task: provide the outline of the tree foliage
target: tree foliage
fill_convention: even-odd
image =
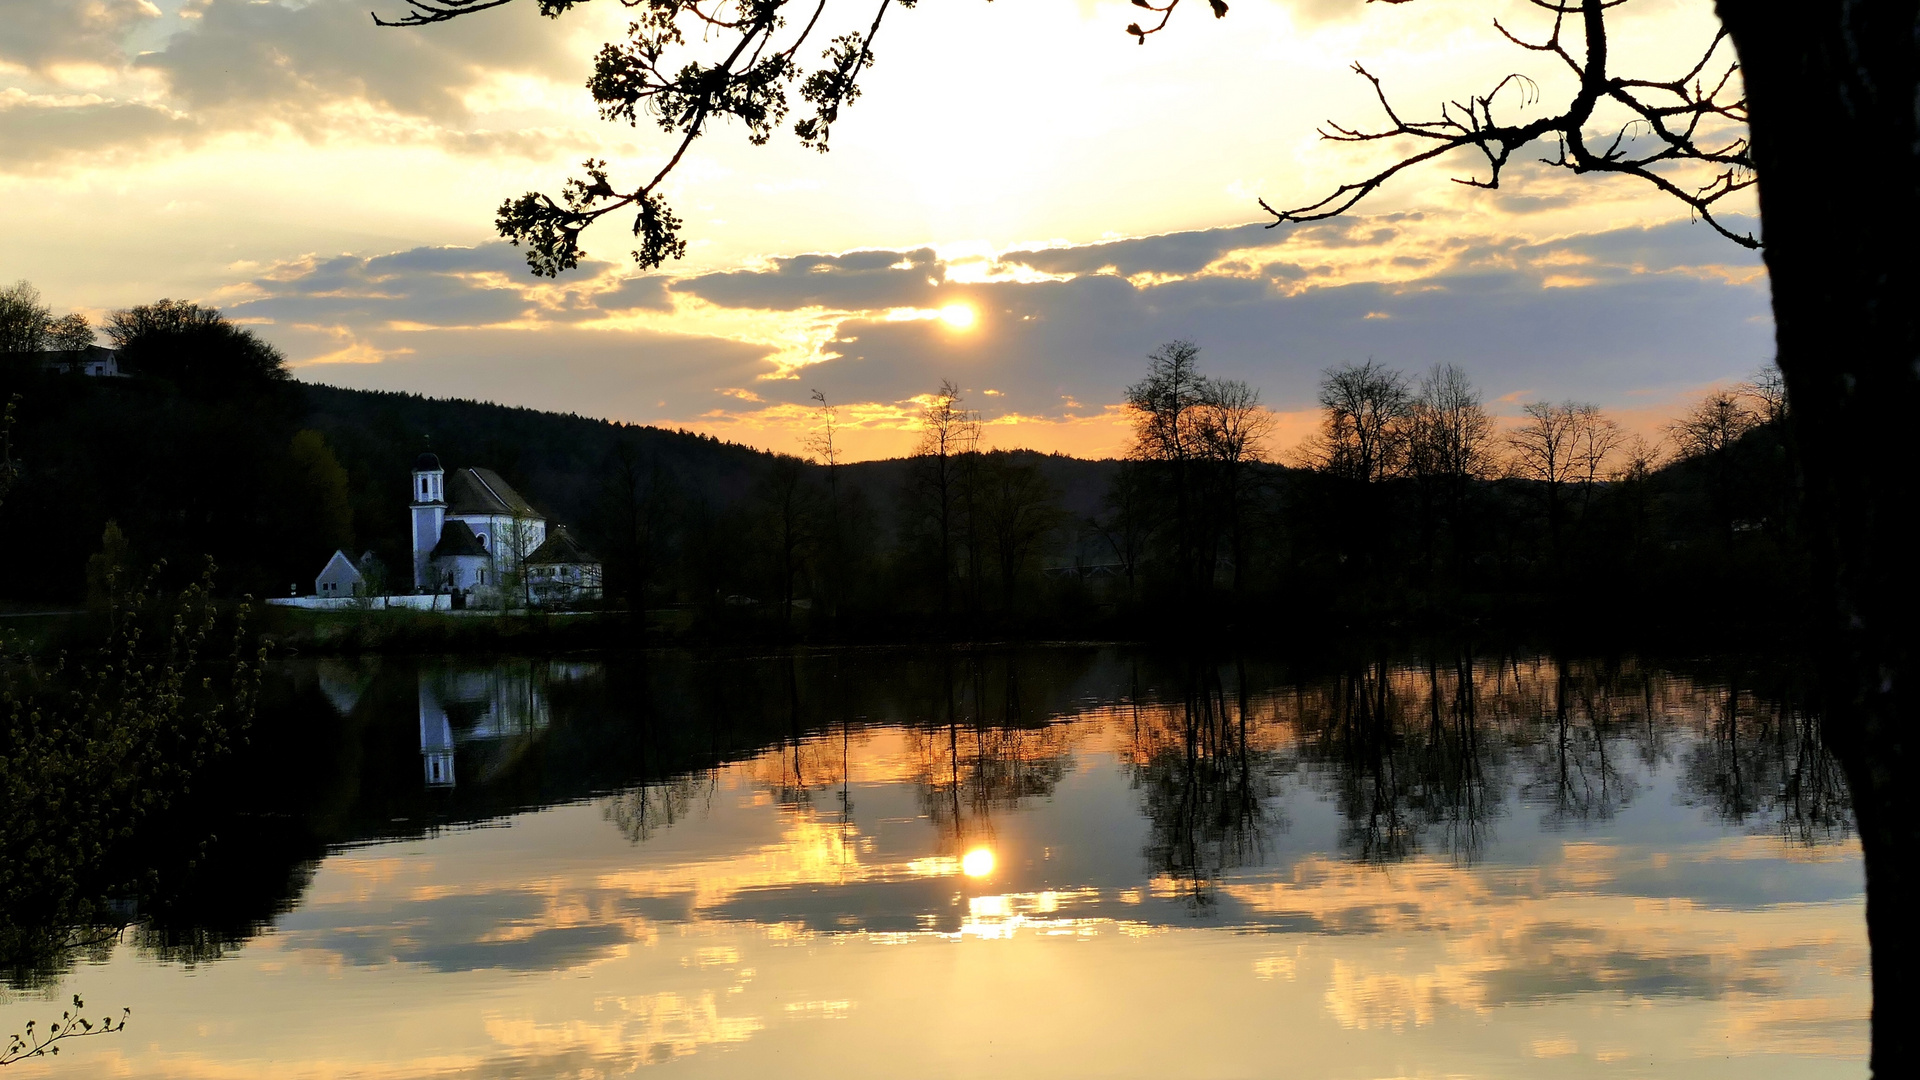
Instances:
[[[235,395],[255,393],[292,378],[280,351],[246,328],[231,323],[218,310],[189,302],[165,299],[113,313],[105,331],[121,353],[123,366],[130,371],[173,382],[190,392]]]
[[[31,353],[45,351],[72,351],[86,348],[94,343],[94,330],[85,315],[77,312],[56,318],[42,301],[38,290],[29,281],[21,280],[0,290],[0,353]]]

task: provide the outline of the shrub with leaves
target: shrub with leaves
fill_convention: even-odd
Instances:
[[[210,762],[226,752],[252,718],[265,657],[248,643],[248,605],[241,604],[227,627],[211,598],[213,569],[210,563],[200,580],[169,600],[158,598],[151,584],[161,567],[110,610],[107,641],[94,652],[76,659],[61,653],[48,664],[29,656],[14,657],[0,680],[0,792],[5,792],[0,821],[0,960],[14,983],[37,983],[54,972],[62,958],[120,922],[107,909],[106,898],[126,887],[138,871],[117,869],[145,821],[189,793]]]

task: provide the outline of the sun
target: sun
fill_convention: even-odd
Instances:
[[[953,328],[962,330],[971,328],[977,320],[977,314],[974,308],[969,305],[957,303],[945,306],[939,310],[939,318]]]
[[[964,855],[961,865],[964,875],[971,877],[985,877],[993,872],[995,865],[995,855],[989,848],[979,847],[969,851]]]

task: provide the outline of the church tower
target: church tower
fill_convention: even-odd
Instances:
[[[411,513],[412,521],[413,583],[417,591],[432,591],[432,583],[428,564],[431,553],[439,541],[445,518],[444,472],[436,455],[429,452],[420,455],[414,464]]]

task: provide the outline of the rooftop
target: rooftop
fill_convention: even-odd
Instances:
[[[564,526],[556,525],[550,530],[546,540],[527,557],[529,565],[586,564],[599,564],[600,560],[581,547]]]
[[[494,471],[482,468],[461,468],[448,474],[446,483],[447,513],[453,515],[517,516],[544,520],[544,516]]]

